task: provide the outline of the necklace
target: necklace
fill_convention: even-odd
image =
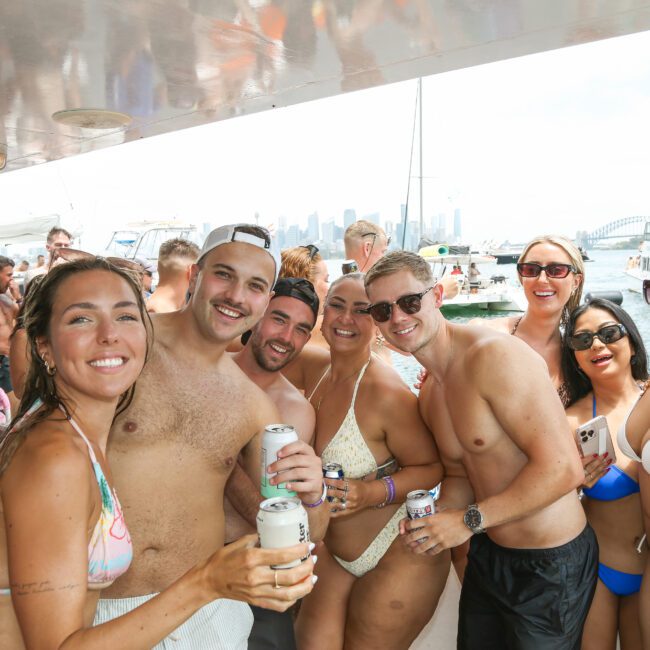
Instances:
[[[358,376],[363,369],[356,370],[352,373],[334,384],[332,384],[331,379],[331,365],[327,372],[329,376],[328,378],[328,382],[330,385],[329,389],[323,391],[323,392],[319,399],[315,409],[318,414],[321,404],[325,396],[329,394],[337,387],[342,385],[350,379],[356,375]],[[370,360],[364,365],[364,367],[369,366]]]

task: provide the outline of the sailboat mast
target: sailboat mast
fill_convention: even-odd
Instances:
[[[418,81],[419,101],[419,173],[420,185],[419,189],[420,195],[420,238],[424,232],[423,203],[423,149],[422,145],[423,141],[423,104],[422,83],[422,79],[420,76]]]

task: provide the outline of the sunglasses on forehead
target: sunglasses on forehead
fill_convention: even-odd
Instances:
[[[427,294],[434,287],[432,286],[419,293],[407,294],[402,296],[392,303],[386,302],[381,302],[370,305],[367,311],[375,321],[380,323],[388,321],[392,315],[393,306],[397,305],[401,311],[408,315],[418,313],[421,309],[423,296]]]
[[[114,257],[103,257],[94,255],[85,251],[69,248],[57,248],[52,253],[48,267],[48,271],[54,267],[66,262],[71,262],[86,259],[103,259],[115,266],[131,272],[136,275],[138,279],[141,279],[145,271],[142,265],[136,262],[122,258]]]
[[[603,344],[610,344],[618,341],[627,335],[627,330],[621,323],[606,325],[602,327],[595,332],[587,331],[578,332],[569,337],[568,342],[569,347],[575,351],[583,351],[588,349],[593,345],[594,338],[598,338]]]
[[[570,272],[576,273],[577,269],[573,265],[562,263],[552,263],[545,266],[532,262],[517,263],[517,271],[521,277],[530,278],[538,278],[543,270],[546,274],[547,278],[559,279],[566,278]]]

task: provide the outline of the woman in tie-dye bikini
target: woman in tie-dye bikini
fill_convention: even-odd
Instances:
[[[0,498],[3,517],[0,523],[0,648],[78,648],[82,647],[151,648],[213,597],[210,563],[189,572],[165,591],[127,615],[96,627],[91,627],[99,593],[128,569],[134,552],[106,459],[108,435],[115,413],[127,406],[146,358],[150,330],[136,270],[88,254],[79,259],[52,268],[25,306],[25,326],[32,359],[18,415],[0,439]]]

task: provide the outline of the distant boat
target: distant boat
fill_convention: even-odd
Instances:
[[[643,284],[644,280],[650,280],[650,222],[646,222],[644,230],[643,240],[640,246],[638,255],[629,258],[625,272],[627,278],[628,290],[638,293],[643,293]]]

